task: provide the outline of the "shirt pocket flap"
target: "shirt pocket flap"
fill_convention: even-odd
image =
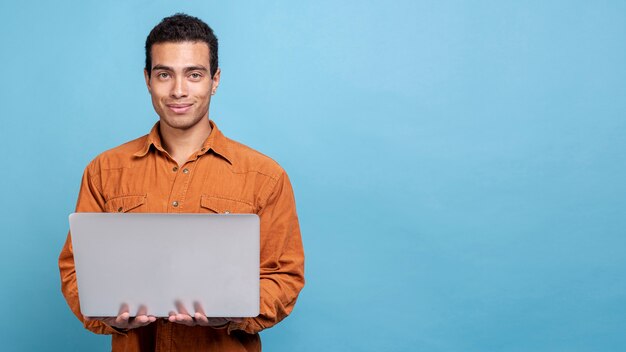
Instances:
[[[145,203],[146,197],[145,195],[133,195],[131,196],[122,196],[113,198],[108,200],[105,204],[105,212],[127,212],[136,208],[140,206]]]
[[[201,207],[209,210],[216,213],[255,213],[254,208],[252,205],[245,202],[231,199],[215,197],[214,196],[202,195],[201,198]]]

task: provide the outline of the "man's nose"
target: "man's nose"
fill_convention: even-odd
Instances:
[[[183,77],[177,77],[175,81],[174,85],[172,88],[171,95],[173,98],[177,98],[186,97],[187,95],[187,87],[186,82]]]

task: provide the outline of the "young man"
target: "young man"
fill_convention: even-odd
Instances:
[[[258,332],[279,322],[290,313],[304,284],[304,256],[292,189],[287,176],[280,166],[267,157],[243,145],[226,138],[209,118],[210,101],[220,82],[217,39],[209,26],[197,18],[179,14],[164,19],[150,33],[146,41],[146,64],[144,75],[154,108],[160,118],[149,134],[105,152],[94,159],[85,169],[76,208],[78,212],[257,213],[261,219],[260,315],[254,318],[208,318],[200,312],[173,312],[168,319],[158,319],[149,315],[139,315],[131,319],[127,312],[111,318],[85,318],[80,311],[70,233],[60,255],[59,262],[63,293],[71,309],[88,330],[101,334],[112,334],[112,351],[259,351],[261,347]]]

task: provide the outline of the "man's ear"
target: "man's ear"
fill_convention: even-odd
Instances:
[[[146,69],[144,69],[144,76],[146,84],[147,87],[149,92],[151,93],[150,78],[150,77]]]
[[[213,83],[212,86],[213,86],[211,94],[213,95],[215,94],[220,82],[221,74],[221,69],[218,67],[215,73],[212,78]]]

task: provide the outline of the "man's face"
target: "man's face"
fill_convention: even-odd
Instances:
[[[155,44],[151,47],[152,61],[152,71],[150,76],[144,71],[147,86],[152,98],[152,102],[155,110],[160,117],[161,122],[175,129],[186,130],[195,126],[205,118],[207,119],[211,96],[216,90],[219,83],[220,73],[219,68],[212,78],[210,74],[210,58],[208,45],[203,42],[167,42]]]

